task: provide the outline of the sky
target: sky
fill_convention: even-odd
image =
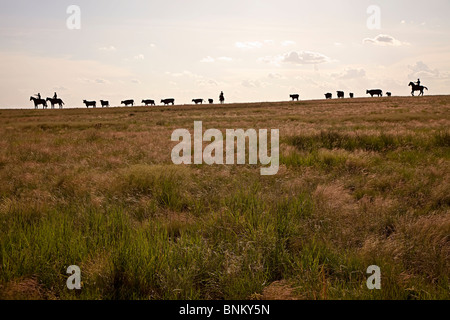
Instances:
[[[356,97],[365,97],[367,89],[381,89],[400,96],[410,95],[409,82],[419,79],[430,90],[425,94],[449,94],[450,82],[450,0],[409,1],[321,0],[314,1],[292,0],[132,0],[10,1],[0,0],[0,108],[31,108],[30,96],[39,93],[44,97],[52,97],[55,90],[68,107],[82,107],[83,100],[109,100],[114,107],[127,99],[140,100],[174,98],[178,104],[189,104],[193,98],[218,99],[220,92],[224,91],[227,102],[289,101],[289,94],[299,93],[302,100],[324,98],[324,93],[338,91],[353,92]],[[77,5],[79,12],[68,10],[71,5]]]

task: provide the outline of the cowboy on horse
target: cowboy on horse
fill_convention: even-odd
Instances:
[[[44,109],[48,107],[47,106],[46,100],[42,99],[41,98],[40,94],[39,93],[35,96],[37,96],[37,98],[32,96],[30,97],[30,101],[33,101],[35,106],[35,109],[37,109],[39,105],[42,105]]]
[[[415,91],[420,91],[419,96],[423,96],[424,94],[424,89],[428,90],[428,88],[419,84],[421,83],[420,79],[418,79],[417,82],[418,83],[410,82],[408,86],[410,86],[412,87],[412,91],[411,93],[413,97]]]

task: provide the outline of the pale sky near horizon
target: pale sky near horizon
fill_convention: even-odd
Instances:
[[[366,89],[379,88],[397,95],[410,95],[408,83],[420,77],[423,85],[431,89],[425,94],[449,94],[450,80],[450,0],[410,1],[321,0],[313,1],[291,0],[165,0],[128,0],[27,1],[23,0],[7,1],[1,0],[0,8],[0,108],[31,108],[30,96],[39,92],[44,97],[51,97],[56,90],[68,107],[82,107],[82,100],[108,100],[115,106],[125,99],[150,99],[175,98],[178,104],[190,103],[193,98],[218,99],[220,91],[224,91],[228,102],[288,101],[291,93],[299,93],[302,99],[323,99],[325,93],[338,91],[354,92],[357,97],[365,97]],[[72,4],[81,8],[81,30],[68,30],[66,23],[69,15],[66,10]],[[366,11],[371,4],[380,7],[381,29],[369,29],[366,22],[371,15]]]

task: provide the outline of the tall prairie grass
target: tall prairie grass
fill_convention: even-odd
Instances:
[[[280,297],[298,299],[449,299],[450,249],[450,131],[450,97],[395,98],[229,105],[225,107],[195,106],[117,108],[90,110],[2,110],[0,118],[0,299],[268,299]],[[196,120],[202,120],[204,128],[231,129],[280,129],[280,170],[276,176],[262,177],[258,166],[174,166],[170,159],[172,131],[183,127],[192,131]],[[66,288],[68,265],[79,265],[82,273],[82,291],[74,292]],[[367,290],[367,267],[374,264],[382,269],[382,290]]]

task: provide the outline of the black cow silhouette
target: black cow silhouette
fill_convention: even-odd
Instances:
[[[83,102],[86,106],[88,109],[91,105],[93,108],[96,108],[96,101],[89,101],[83,100]]]
[[[193,99],[192,102],[194,102],[196,104],[203,104],[204,100],[205,99]]]
[[[292,94],[291,96],[290,94],[290,99],[291,97],[292,101],[297,100],[298,102],[300,97],[299,94]]]
[[[110,105],[109,106],[109,101],[100,100],[102,108],[105,107],[109,107]]]
[[[52,106],[51,108],[54,109],[55,104],[59,105],[59,108],[62,109],[64,104],[64,103],[61,99],[57,98],[47,98],[46,101],[50,101],[50,102]]]
[[[39,105],[42,105],[44,110],[46,107],[47,109],[47,105],[46,100],[42,99],[39,99],[34,97],[30,97],[30,101],[33,101],[35,106],[35,109],[38,109]]]
[[[332,99],[332,93],[326,93],[325,95],[326,99]]]
[[[160,100],[162,101],[160,102],[165,104],[163,105],[167,105],[171,104],[174,105],[175,101],[175,99],[171,98],[167,99]]]
[[[209,104],[213,104],[214,102],[214,100],[212,99],[208,99]]]
[[[412,93],[411,91],[412,96],[414,96],[414,92],[416,91],[420,91],[419,96],[423,96],[424,94],[424,90],[425,88],[428,92],[428,88],[420,85],[417,85],[412,82],[410,82],[408,86],[411,86],[412,88]]]
[[[379,96],[377,97],[381,97],[383,96],[382,91],[383,90],[377,89],[371,89],[373,90],[368,90],[367,89],[366,94],[370,94],[372,98],[375,95]]]
[[[386,92],[386,95],[389,97],[393,96],[392,95],[392,93],[390,92]]]
[[[351,93],[349,94],[350,98],[354,98],[354,93]]]
[[[120,103],[125,105],[126,106],[130,106],[128,105],[134,106],[134,100],[126,100],[124,101],[123,101]]]
[[[146,106],[150,105],[155,106],[155,101],[153,100],[147,99],[149,100],[142,100],[142,103],[146,104],[144,105]]]
[[[345,93],[342,91],[337,91],[337,94],[338,98],[344,98],[345,97]]]

